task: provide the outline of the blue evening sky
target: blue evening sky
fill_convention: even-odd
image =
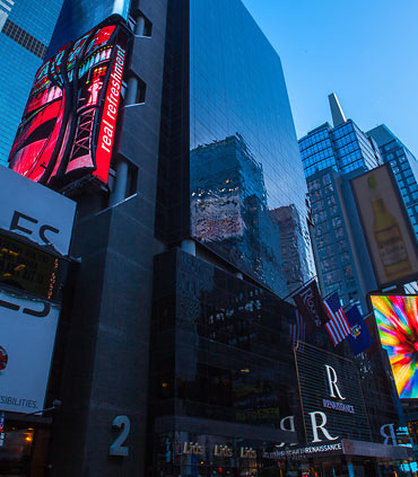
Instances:
[[[328,104],[328,93],[337,93],[346,116],[354,120],[362,130],[368,130],[384,122],[418,158],[418,0],[242,0],[281,57],[294,117],[298,138],[325,121],[331,122]]]

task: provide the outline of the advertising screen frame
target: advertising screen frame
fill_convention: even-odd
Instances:
[[[364,176],[372,174],[379,170],[384,169],[387,171],[396,201],[401,213],[400,220],[403,220],[406,231],[406,236],[415,255],[415,260],[418,261],[418,244],[407,212],[401,195],[393,172],[391,168],[388,164],[384,164],[361,175],[353,178],[350,181],[351,188],[357,209],[358,214],[371,263],[373,268],[376,281],[380,288],[384,288],[390,286],[404,284],[418,279],[418,265],[416,271],[401,278],[390,280],[385,280],[379,272],[379,268],[376,260],[379,256],[372,251],[377,247],[373,247],[368,229],[362,210],[361,204],[355,184],[359,182]]]
[[[417,402],[418,396],[418,390],[417,393],[417,397],[402,397],[400,392],[398,388],[398,384],[391,360],[391,356],[387,349],[387,346],[382,344],[381,334],[378,321],[376,317],[375,308],[373,304],[372,298],[373,296],[388,297],[416,297],[418,302],[418,294],[403,293],[396,289],[391,291],[383,292],[371,292],[367,295],[374,320],[374,324],[376,328],[376,335],[381,348],[387,355],[388,363],[390,366],[390,370],[393,376],[393,381],[395,389],[399,397],[403,401],[410,401]],[[418,318],[417,321],[418,324]]]

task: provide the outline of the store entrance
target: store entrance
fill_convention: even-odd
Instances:
[[[42,428],[38,429],[17,424],[6,424],[0,437],[0,477],[45,477],[46,473],[47,460],[49,441],[49,430]]]
[[[0,438],[0,476],[18,476],[25,477],[29,474],[33,440],[34,436],[34,428],[26,428],[20,429],[16,427],[5,428]]]

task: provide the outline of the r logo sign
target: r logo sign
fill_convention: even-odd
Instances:
[[[346,398],[342,396],[342,395],[337,385],[338,379],[337,374],[334,368],[328,365],[325,365],[326,373],[329,386],[330,396],[330,397],[334,398],[338,398],[342,400],[345,400]]]

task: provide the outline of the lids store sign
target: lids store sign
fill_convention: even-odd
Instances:
[[[192,455],[199,456],[203,457],[206,453],[206,447],[198,442],[184,442],[182,448],[182,455]],[[214,457],[218,457],[229,458],[234,457],[234,450],[230,445],[226,445],[217,444],[213,446],[212,452]],[[251,447],[241,447],[238,449],[239,453],[239,457],[245,459],[257,459],[257,451]]]
[[[353,362],[349,360],[309,345],[305,344],[302,350],[295,350],[295,357],[298,374],[298,382],[301,401],[306,438],[306,442],[316,443],[333,442],[342,438],[365,440],[370,440],[371,436],[357,368]]]

